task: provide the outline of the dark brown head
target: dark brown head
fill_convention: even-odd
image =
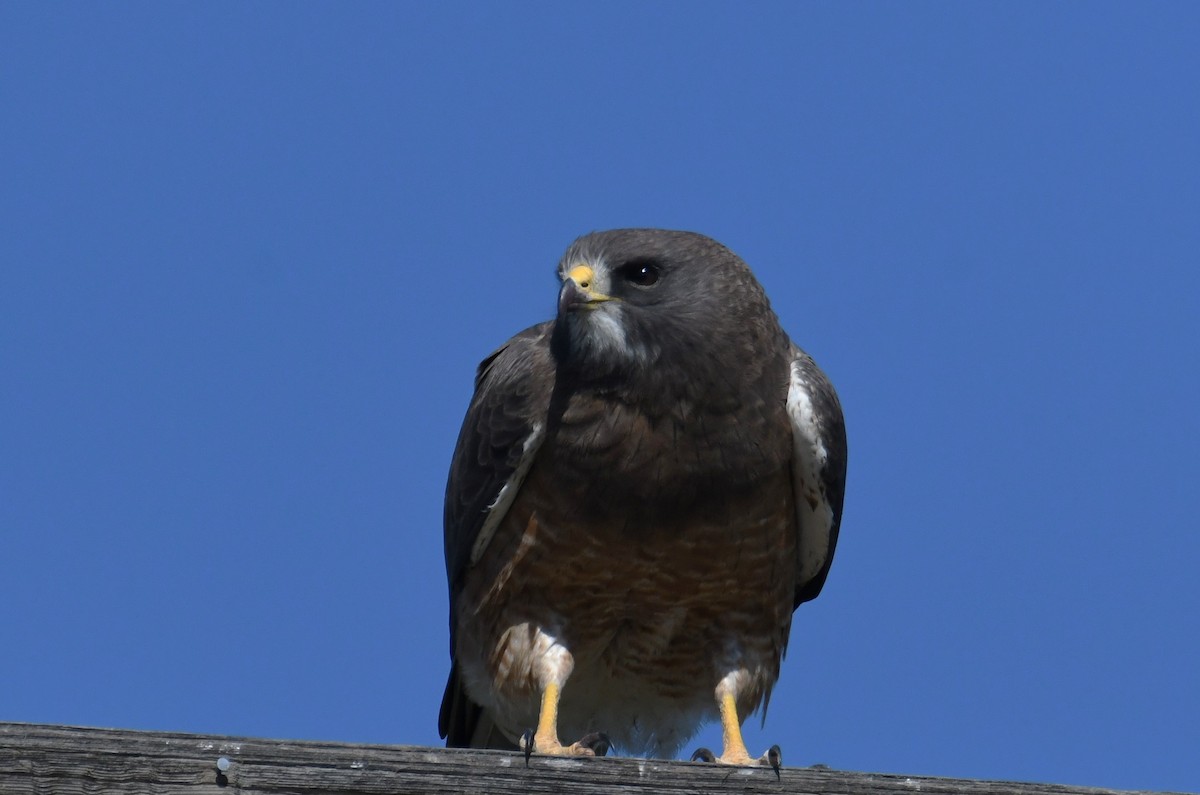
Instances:
[[[586,234],[571,245],[557,267],[563,283],[559,295],[553,350],[560,367],[583,383],[609,382],[639,386],[639,391],[665,392],[687,400],[720,400],[754,380],[767,364],[763,358],[779,355],[783,333],[763,291],[747,265],[729,249],[710,238],[691,232],[650,229],[624,229]]]

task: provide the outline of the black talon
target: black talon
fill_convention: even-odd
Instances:
[[[771,746],[766,755],[767,762],[772,768],[777,776],[777,780],[781,780],[781,773],[780,769],[782,764],[782,755],[780,746],[776,744]]]
[[[611,747],[611,742],[608,736],[602,732],[594,732],[586,735],[578,741],[580,745],[590,748],[596,756],[600,757],[605,756]]]
[[[701,747],[696,750],[692,755],[690,761],[700,761],[710,763],[715,763],[716,758],[712,751],[707,748]]]
[[[526,767],[528,768],[531,755],[533,748],[533,741],[534,733],[532,729],[527,729],[522,735],[520,744],[523,749]]]

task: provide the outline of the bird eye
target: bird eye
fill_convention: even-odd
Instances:
[[[661,273],[659,267],[651,262],[631,262],[621,267],[620,272],[624,279],[636,285],[644,287],[652,286],[659,281]]]

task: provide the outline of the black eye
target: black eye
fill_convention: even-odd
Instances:
[[[644,287],[652,286],[659,281],[661,274],[660,268],[654,262],[635,261],[623,265],[619,270],[620,275],[627,281],[633,284]]]

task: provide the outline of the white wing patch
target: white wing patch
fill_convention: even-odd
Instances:
[[[799,583],[805,583],[818,575],[828,559],[833,516],[833,511],[822,490],[820,474],[827,461],[828,453],[820,433],[820,427],[807,382],[798,362],[793,362],[786,406],[792,427],[793,443],[793,473],[797,515],[800,534],[799,555]]]
[[[544,424],[536,423],[523,443],[521,457],[514,471],[498,492],[494,500],[487,508],[488,515],[478,533],[471,550],[470,564],[475,565],[490,542],[499,524],[514,500],[525,477],[544,438]]]

